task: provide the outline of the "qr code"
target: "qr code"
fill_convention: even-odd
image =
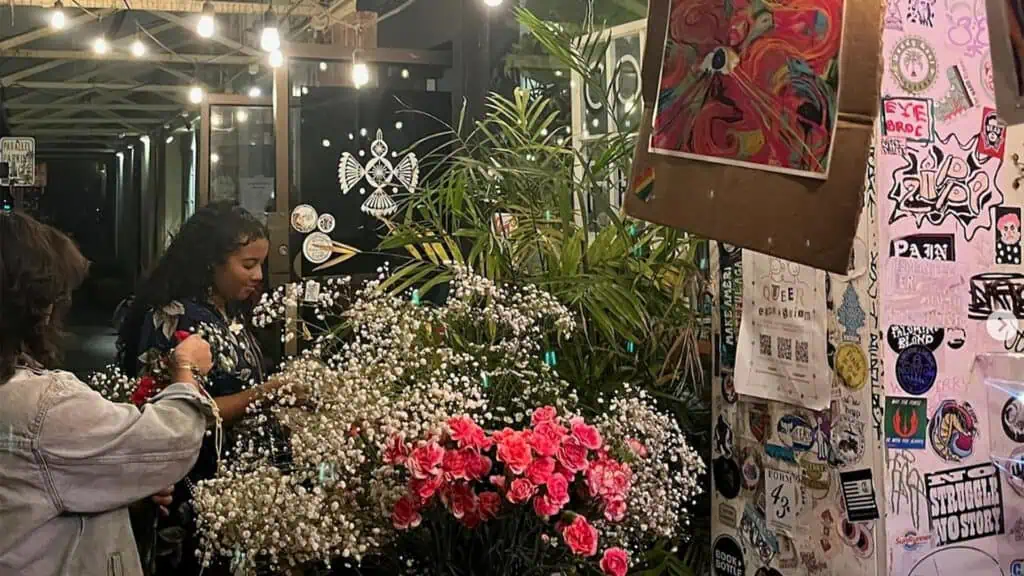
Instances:
[[[778,355],[779,358],[785,360],[792,360],[792,338],[777,337]]]
[[[795,358],[796,362],[803,363],[809,363],[809,345],[807,341],[797,341],[795,345]]]
[[[772,354],[771,335],[760,335],[760,354],[766,356],[771,356]]]

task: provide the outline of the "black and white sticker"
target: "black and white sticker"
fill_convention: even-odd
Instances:
[[[863,469],[840,473],[842,491],[847,517],[850,522],[860,522],[873,520],[879,518],[879,513],[870,469]]]

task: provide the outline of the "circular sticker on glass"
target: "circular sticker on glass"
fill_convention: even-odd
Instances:
[[[763,460],[759,450],[746,446],[740,450],[741,474],[744,488],[748,490],[756,490],[760,485],[762,481]]]
[[[303,204],[295,207],[291,214],[291,226],[298,232],[304,234],[311,232],[316,228],[318,216],[317,211],[311,206],[307,204]]]
[[[897,359],[895,369],[897,381],[902,389],[910,395],[921,395],[926,393],[931,389],[935,382],[937,374],[937,363],[933,352],[927,347],[923,345],[913,345],[900,352]]]
[[[725,499],[733,499],[739,494],[741,482],[739,468],[734,459],[723,457],[715,458],[713,462],[713,477],[716,489]]]
[[[333,241],[327,235],[321,232],[314,232],[306,237],[303,243],[303,254],[308,261],[314,264],[321,264],[327,261],[331,257]]]
[[[943,459],[952,462],[960,462],[972,455],[975,443],[980,433],[978,425],[978,419],[971,405],[967,402],[948,399],[940,403],[933,414],[929,426],[929,437],[933,450]]]
[[[868,365],[866,356],[858,344],[848,342],[841,345],[835,353],[835,370],[843,383],[852,390],[859,390],[866,384],[868,373]]]
[[[903,89],[912,94],[917,94],[925,91],[930,88],[935,81],[937,73],[937,61],[934,49],[922,38],[914,36],[907,36],[898,42],[892,53],[890,61],[890,71]]]
[[[713,559],[712,566],[714,576],[745,576],[745,566],[743,553],[739,543],[732,537],[728,535],[721,535],[715,541],[713,547]]]
[[[1008,460],[1005,464],[1005,470],[1007,478],[1007,482],[1011,487],[1019,496],[1024,497],[1024,445],[1014,449],[1009,456]]]
[[[317,227],[321,233],[330,234],[335,229],[336,221],[333,215],[325,213],[320,215],[317,221]]]
[[[1007,437],[1015,442],[1020,443],[1024,442],[1024,403],[1012,395],[1003,407],[1001,417],[1003,430]]]

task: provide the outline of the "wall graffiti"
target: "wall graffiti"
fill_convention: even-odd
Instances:
[[[890,452],[888,464],[888,500],[890,511],[895,515],[908,515],[912,521],[914,530],[920,530],[922,513],[927,507],[925,480],[917,465],[915,453],[908,450],[894,450]]]
[[[984,273],[973,276],[970,280],[970,301],[968,309],[969,318],[977,320],[987,320],[995,311],[1004,311],[1012,313],[1017,319],[1024,319],[1024,274],[1018,273]]]
[[[974,57],[988,53],[989,40],[984,0],[945,0],[947,29],[946,36],[947,42],[952,46],[961,50],[965,56]]]

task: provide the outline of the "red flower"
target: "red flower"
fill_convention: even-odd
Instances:
[[[544,518],[548,518],[556,514],[561,510],[562,506],[555,502],[548,495],[544,495],[534,499],[533,503],[535,512],[537,515]]]
[[[627,440],[627,444],[633,453],[637,456],[641,458],[646,458],[647,454],[647,449],[639,440],[631,438]]]
[[[470,479],[476,480],[487,476],[491,469],[492,465],[491,459],[484,455],[470,449],[464,450],[467,467],[467,472]]]
[[[413,497],[408,495],[403,497],[395,504],[391,517],[394,527],[399,530],[404,530],[417,527],[420,523],[422,519],[418,509],[417,503]]]
[[[483,519],[495,518],[500,508],[501,502],[501,496],[496,492],[487,491],[478,495],[478,502],[479,512]]]
[[[470,418],[465,416],[449,419],[447,423],[450,430],[450,435],[460,448],[473,447],[481,449],[485,449],[490,447],[491,441],[486,435],[485,431]]]
[[[551,406],[545,406],[536,409],[533,413],[531,419],[531,426],[535,427],[542,422],[554,422],[557,418],[557,411],[555,407]]]
[[[174,337],[177,343],[180,343],[192,336],[192,333],[184,330],[179,330],[174,333]]]
[[[526,502],[533,497],[538,488],[526,478],[520,478],[513,481],[507,494],[508,500],[514,504],[520,504]]]
[[[432,476],[436,476],[441,474],[442,470],[441,466],[445,455],[445,450],[435,442],[431,442],[422,445],[413,450],[407,462],[407,467],[415,478],[422,479]]]
[[[467,468],[468,464],[466,454],[461,450],[448,450],[444,455],[442,466],[445,475],[449,480],[454,479],[468,479],[468,473]]]
[[[528,441],[528,434],[521,432],[517,432],[504,438],[498,443],[497,456],[498,460],[504,462],[511,471],[516,474],[521,474],[525,471],[532,461],[532,455]]]
[[[472,529],[479,525],[484,519],[480,512],[478,508],[476,511],[466,512],[464,516],[460,519],[461,523],[468,528]]]
[[[405,443],[403,438],[399,435],[393,435],[388,442],[383,458],[384,462],[388,464],[401,465],[405,464],[410,452],[409,446]]]
[[[442,493],[442,498],[454,517],[460,519],[477,511],[477,500],[475,495],[467,483],[460,482],[453,485]]]
[[[560,445],[567,433],[566,429],[554,421],[547,421],[539,423],[535,428],[529,442],[536,453],[541,456],[554,456],[557,452]]]
[[[510,428],[507,427],[501,430],[493,432],[492,437],[491,435],[492,440],[495,444],[499,444],[509,437],[514,435],[518,433]]]
[[[587,459],[587,448],[574,436],[567,436],[562,443],[557,454],[558,462],[568,470],[575,473],[581,471],[586,470],[588,464]]]
[[[629,558],[627,553],[621,548],[616,547],[606,549],[600,562],[600,568],[607,576],[625,576],[628,570],[629,564]]]
[[[551,474],[546,486],[546,494],[552,501],[562,507],[570,501],[569,489],[569,482],[562,474]]]
[[[156,382],[154,378],[148,375],[141,378],[136,388],[133,392],[130,399],[131,403],[137,406],[141,406],[147,402],[156,392]]]
[[[507,484],[507,480],[505,476],[494,475],[489,477],[490,483],[504,493],[506,489]]]
[[[568,526],[566,526],[562,532],[563,538],[574,554],[586,557],[595,555],[597,551],[598,541],[598,531],[581,515],[577,515]]]
[[[535,484],[540,485],[546,484],[548,480],[554,471],[555,467],[555,462],[553,458],[549,457],[545,457],[536,459],[531,463],[526,472],[526,477]]]
[[[625,518],[627,507],[626,501],[622,499],[614,499],[606,502],[604,510],[604,517],[611,522],[620,522]]]
[[[412,492],[423,502],[427,501],[439,490],[443,483],[443,476],[439,475],[430,477],[423,479],[418,479],[414,478],[410,480],[409,487]]]
[[[585,423],[582,418],[576,418],[571,421],[571,427],[572,433],[581,443],[584,446],[590,450],[596,450],[600,449],[603,442],[602,438],[599,432],[596,428]]]

